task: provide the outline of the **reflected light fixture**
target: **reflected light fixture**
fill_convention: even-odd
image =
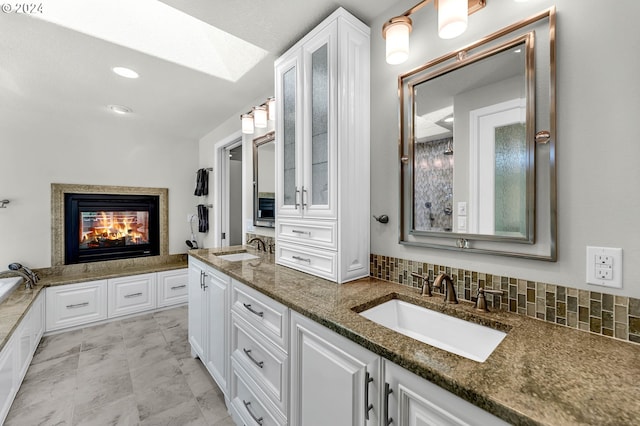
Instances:
[[[267,118],[268,120],[267,111],[267,107],[262,105],[261,106],[257,106],[253,108],[254,124],[255,128],[267,128]]]
[[[276,112],[275,97],[271,97],[267,99],[268,114],[268,118],[270,121],[274,121],[275,119]]]
[[[486,4],[486,0],[433,0],[435,7],[438,11],[438,33],[440,38],[445,39],[450,39],[459,36],[467,29],[468,15],[482,9]],[[384,24],[382,29],[383,37],[386,41],[386,61],[390,64],[399,64],[404,62],[408,59],[409,51],[409,35],[412,30],[412,22],[410,15],[416,12],[427,4],[432,0],[423,0],[401,15],[392,18]]]

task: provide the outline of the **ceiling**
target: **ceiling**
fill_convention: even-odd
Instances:
[[[30,121],[45,126],[49,123],[72,125],[78,121],[95,122],[102,120],[113,121],[113,113],[106,107],[110,104],[125,105],[133,110],[132,114],[120,118],[125,126],[152,126],[179,139],[199,139],[247,106],[261,101],[259,97],[273,94],[273,61],[310,30],[341,5],[368,24],[398,0],[315,0],[311,1],[285,0],[163,0],[171,6],[268,51],[268,55],[235,83],[225,80],[23,14],[0,14],[0,114],[6,123],[18,122],[12,115],[28,116]],[[141,78],[129,80],[115,75],[110,69],[115,66],[127,66],[139,72]],[[379,37],[379,29],[373,28],[372,37]],[[158,31],[172,31],[159,25]]]

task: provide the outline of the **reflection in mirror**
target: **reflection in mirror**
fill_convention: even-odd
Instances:
[[[527,76],[526,51],[531,48],[528,35],[522,41],[512,42],[479,56],[456,64],[412,85],[414,102],[413,130],[414,134],[414,229],[418,231],[470,233],[528,238],[530,201],[526,195],[532,192],[533,181],[529,166],[529,153],[534,140],[526,138],[527,92],[531,90]],[[456,165],[454,174],[454,157]]]
[[[253,159],[254,171],[253,175],[254,195],[254,226],[275,228],[275,132],[273,131],[253,140]]]
[[[403,244],[505,255],[556,261],[555,112],[555,7],[513,24],[461,49],[435,59],[399,77],[400,111],[401,209],[400,240]],[[549,136],[536,139],[539,133]]]

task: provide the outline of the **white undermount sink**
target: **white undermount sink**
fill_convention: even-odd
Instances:
[[[217,255],[218,258],[229,261],[233,262],[234,261],[239,261],[250,260],[259,258],[259,256],[256,256],[252,254],[245,252],[241,252],[239,253],[233,253],[229,254]]]
[[[20,277],[12,277],[8,278],[4,278],[0,279],[0,303],[2,303],[6,298],[10,296],[11,292],[15,289],[22,283],[23,279]]]
[[[506,336],[506,333],[478,324],[460,319],[396,299],[392,299],[360,313],[360,315],[397,332],[449,352],[480,362],[484,362]]]

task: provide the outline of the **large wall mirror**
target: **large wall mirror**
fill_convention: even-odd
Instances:
[[[254,226],[275,228],[275,132],[272,131],[262,136],[258,137],[253,140],[253,172],[254,206]]]
[[[555,118],[555,8],[551,9],[492,34],[477,42],[427,63],[421,67],[399,77],[401,118],[401,243],[556,261]]]

